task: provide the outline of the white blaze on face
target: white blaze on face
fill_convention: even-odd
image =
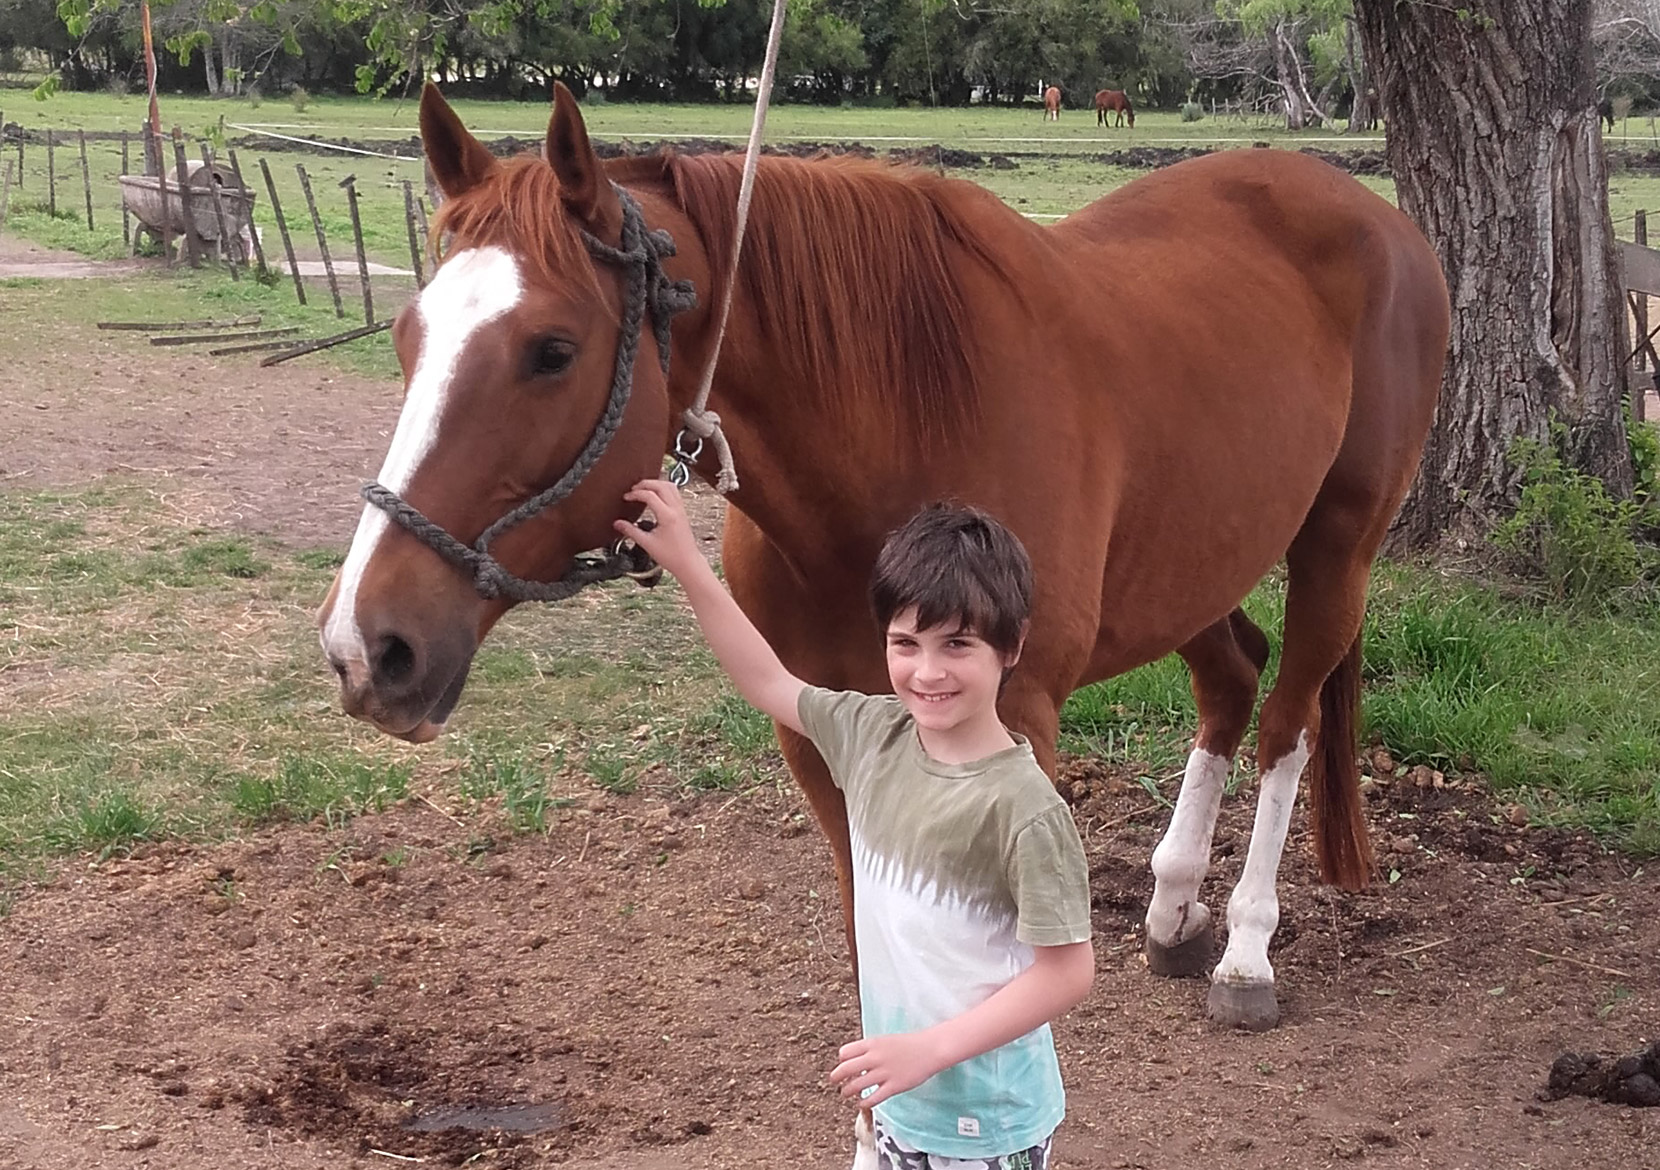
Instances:
[[[378,481],[394,493],[403,495],[436,443],[460,357],[477,330],[511,310],[522,297],[523,283],[517,261],[497,246],[461,250],[445,262],[414,304],[421,330],[421,345],[393,439]],[[391,522],[379,508],[366,504],[341,574],[338,592],[320,640],[334,660],[367,666],[367,651],[355,615],[357,590],[365,569]]]

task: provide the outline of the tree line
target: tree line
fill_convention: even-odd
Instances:
[[[1146,107],[1217,101],[1284,115],[1297,127],[1352,109],[1367,87],[1349,0],[854,0],[790,0],[780,64],[781,100],[946,105],[1033,101],[1043,85],[1060,85],[1068,105],[1086,106],[1098,88],[1124,89]],[[399,90],[418,77],[434,76],[455,93],[520,99],[541,98],[556,78],[583,96],[628,100],[747,101],[764,52],[770,0],[234,0],[152,0],[161,82],[168,89],[227,95]],[[0,71],[50,70],[56,85],[74,89],[143,85],[138,0],[0,0]]]

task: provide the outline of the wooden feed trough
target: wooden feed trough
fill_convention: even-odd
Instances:
[[[190,227],[202,254],[210,254],[218,248],[220,235],[219,216],[215,204],[213,187],[217,186],[229,243],[224,250],[236,261],[247,262],[252,253],[251,219],[255,193],[251,188],[236,186],[233,174],[217,166],[211,171],[200,161],[188,161],[186,170],[190,208]],[[164,224],[170,236],[182,245],[186,228],[185,205],[174,168],[167,177],[164,197],[161,177],[153,175],[122,175],[118,177],[124,205],[140,223],[140,230],[161,241]]]

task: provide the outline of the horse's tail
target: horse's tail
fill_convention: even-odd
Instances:
[[[1347,653],[1323,683],[1320,693],[1320,725],[1318,742],[1308,768],[1311,818],[1317,858],[1323,881],[1349,890],[1363,889],[1372,874],[1372,859],[1361,796],[1357,757],[1361,670],[1361,635],[1358,631]]]

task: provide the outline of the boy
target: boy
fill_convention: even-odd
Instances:
[[[662,480],[636,484],[625,499],[649,506],[658,522],[650,532],[622,520],[615,526],[679,579],[710,647],[742,695],[763,712],[814,742],[846,798],[852,841],[863,1038],[843,1046],[829,1078],[860,1111],[855,1170],[1043,1170],[1065,1102],[1048,1022],[1083,1000],[1094,977],[1086,864],[1071,815],[1036,762],[1029,743],[1002,726],[995,703],[1024,646],[1032,587],[1030,561],[1016,538],[983,512],[937,505],[924,510],[887,540],[873,572],[870,601],[883,634],[893,696],[827,691],[793,677],[732,599],[697,549],[676,488]]]

